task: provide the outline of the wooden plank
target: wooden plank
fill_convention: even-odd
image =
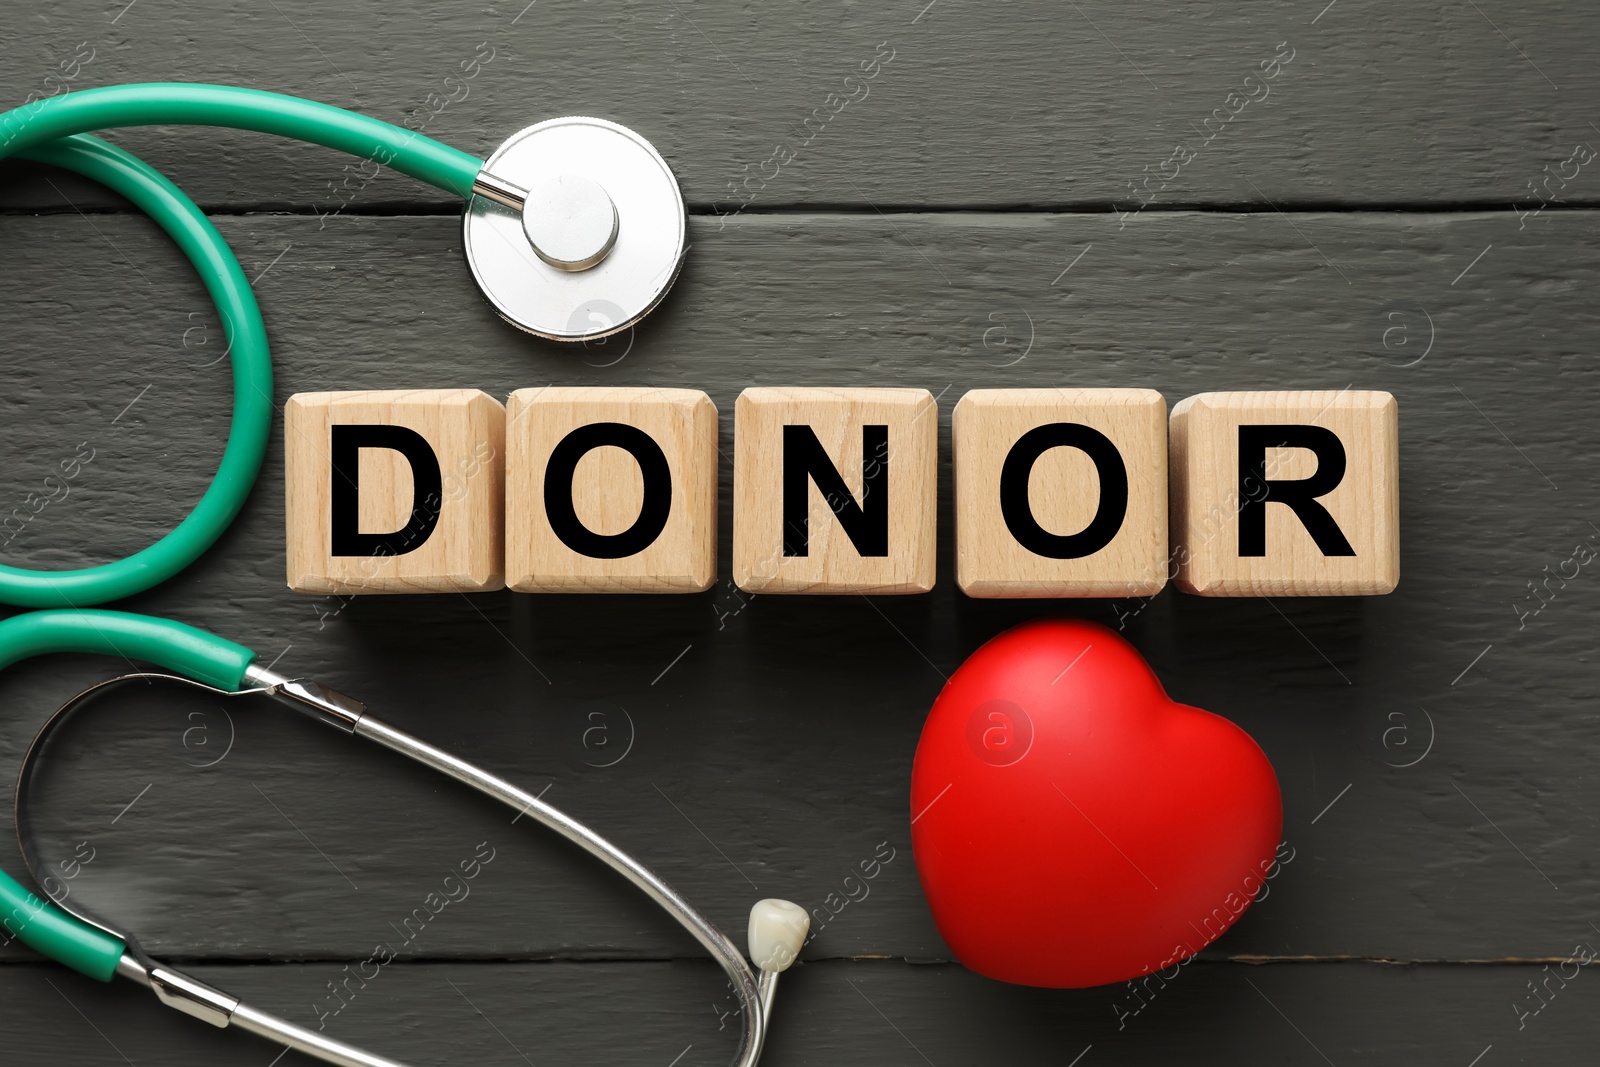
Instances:
[[[1600,786],[1580,771],[1595,745],[1591,640],[1600,610],[1586,567],[1533,600],[1528,588],[1600,536],[1590,525],[1600,433],[1590,415],[1600,325],[1591,297],[1600,219],[1583,211],[1521,234],[1504,214],[1165,214],[1103,242],[1095,220],[1079,215],[766,216],[693,224],[694,251],[678,290],[635,336],[585,351],[538,342],[504,325],[475,297],[450,218],[219,217],[263,303],[276,349],[278,398],[313,388],[481,388],[613,384],[705,389],[718,406],[727,453],[736,393],[752,384],[927,387],[940,401],[939,585],[910,598],[748,597],[729,586],[731,465],[721,468],[718,587],[705,595],[304,598],[283,588],[282,444],[275,440],[260,487],[222,544],[172,583],[117,606],[184,619],[258,648],[263,659],[360,696],[379,714],[537,789],[632,849],[733,931],[755,897],[781,894],[820,908],[881,841],[899,850],[866,899],[834,915],[806,955],[943,959],[907,853],[906,780],[921,719],[946,676],[985,638],[1048,609],[1122,625],[1177,698],[1228,715],[1258,738],[1280,772],[1294,860],[1216,954],[1461,960],[1551,956],[1584,927],[1595,882],[1585,845]],[[292,719],[172,705],[110,711],[49,810],[65,845],[105,841],[79,890],[138,928],[152,951],[188,957],[353,959],[481,840],[501,850],[471,902],[429,935],[426,955],[468,958],[691,956],[688,939],[596,866],[438,782]],[[1171,402],[1204,390],[1368,387],[1400,400],[1403,581],[1394,595],[1360,600],[1213,600],[1167,590],[1151,601],[969,601],[954,588],[948,418],[968,387],[1154,387]],[[4,550],[17,565],[73,566],[131,551],[174,523],[208,479],[225,433],[229,386],[211,311],[180,259],[142,218],[57,216],[0,219],[7,361],[0,412],[0,500],[13,506],[82,441],[97,449],[67,498],[47,505]],[[0,778],[10,773],[45,711],[120,663],[62,656],[5,672]],[[210,771],[184,765],[209,759],[228,735],[232,754]]]
[[[731,3],[505,4],[465,13],[407,0],[352,16],[308,2],[210,4],[203,19],[182,6],[101,4],[72,0],[10,25],[0,99],[20,104],[31,94],[139,81],[215,81],[303,95],[416,128],[464,150],[485,155],[517,129],[566,113],[601,115],[638,129],[665,154],[696,211],[811,205],[1074,207],[1129,210],[1209,203],[1247,204],[1523,204],[1595,202],[1595,176],[1573,160],[1574,145],[1598,143],[1588,106],[1600,84],[1590,56],[1585,12],[1554,0],[1477,8],[1449,3],[1132,5],[1096,0],[1066,7],[1044,0],[978,5],[924,2],[750,7]],[[171,128],[114,133],[208,207],[371,211],[424,203],[453,211],[453,198],[388,172],[370,180],[339,154],[251,133]],[[60,195],[36,175],[27,194],[5,202],[61,208]],[[76,203],[105,203],[102,193],[63,184]],[[1092,230],[1101,241],[1121,233],[1115,214]]]
[[[1190,964],[1163,988],[1154,983],[1139,999],[1123,987],[1069,991],[1035,990],[993,983],[952,966],[910,967],[893,961],[837,961],[804,965],[783,978],[763,1065],[860,1063],[961,1065],[994,1063],[1127,1064],[1213,1063],[1344,1064],[1381,1054],[1414,1063],[1584,1062],[1600,1032],[1587,986],[1596,976],[1570,962],[1565,989],[1554,965],[1450,966]],[[326,1021],[326,1033],[411,1063],[638,1063],[720,1066],[732,1058],[735,1004],[708,963],[391,964]],[[70,1046],[72,1064],[93,1067],[155,1062],[173,1065],[266,1064],[275,1048],[249,1034],[216,1030],[160,1007],[149,993],[125,983],[105,987],[59,968],[0,968],[0,987],[9,1010],[0,1014],[0,1036],[20,1062],[37,1062]],[[195,967],[193,974],[313,1029],[327,982],[345,978],[340,965],[324,963],[276,966]],[[1529,984],[1548,989],[1540,1014],[1518,1017],[1536,1005]],[[286,1067],[316,1062],[291,1054],[278,1061]]]

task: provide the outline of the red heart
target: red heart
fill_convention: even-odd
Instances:
[[[1250,735],[1224,718],[1171,700],[1135,648],[1101,625],[1076,620],[1046,620],[1021,625],[987,642],[952,675],[927,717],[916,754],[911,783],[912,845],[920,879],[941,935],[963,965],[990,978],[1033,986],[1080,987],[1120,981],[1173,965],[1215,939],[1241,915],[1267,876],[1282,826],[1282,802],[1272,766]]]

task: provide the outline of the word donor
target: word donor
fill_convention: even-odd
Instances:
[[[1214,392],[1188,397],[1172,408],[1151,389],[979,389],[962,396],[951,418],[955,579],[966,595],[986,598],[1150,596],[1172,579],[1185,592],[1214,596],[1367,595],[1391,592],[1398,582],[1398,414],[1393,396],[1377,391]],[[293,395],[285,408],[287,581],[295,591],[319,594],[482,591],[690,593],[709,589],[717,579],[718,410],[704,393],[680,388],[547,388],[514,391],[504,404],[477,389],[310,393]],[[735,404],[732,464],[732,578],[744,591],[779,594],[912,594],[936,585],[939,415],[935,399],[922,388],[758,388],[745,389]]]

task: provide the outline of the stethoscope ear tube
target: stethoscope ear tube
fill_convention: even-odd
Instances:
[[[90,652],[153,662],[220,689],[237,692],[256,655],[249,649],[186,624],[132,613],[95,610],[48,610],[25,613],[0,621],[0,670],[30,656],[61,652]],[[0,926],[7,935],[94,979],[111,981],[127,948],[125,942],[40,898],[0,870]],[[20,832],[22,796],[17,797]]]
[[[28,656],[54,652],[98,652],[157,663],[180,675],[135,674],[103,682],[67,701],[41,728],[21,763],[15,800],[19,847],[25,862],[37,874],[27,812],[30,789],[49,735],[78,707],[110,687],[134,681],[165,680],[223,696],[262,693],[352,736],[368,740],[472,787],[574,843],[636,886],[687,930],[722,967],[745,1009],[735,1067],[754,1067],[761,1053],[778,973],[796,959],[808,929],[804,910],[785,901],[759,901],[750,918],[750,946],[760,979],[734,943],[659,876],[609,840],[541,798],[376,718],[358,701],[304,680],[295,680],[256,665],[251,650],[191,626],[166,620],[115,611],[38,611],[0,621],[0,669]],[[5,927],[23,942],[91,977],[107,982],[119,973],[150,987],[165,1004],[218,1026],[237,1025],[343,1067],[393,1067],[394,1062],[338,1043],[241,1004],[238,999],[146,957],[132,938],[86,912],[45,902],[0,871],[0,903],[14,920]]]
[[[25,613],[0,621],[0,670],[30,656],[59,652],[88,652],[151,662],[208,685],[231,692],[239,691],[256,654],[243,646],[180,622],[148,616],[105,610],[48,610]]]
[[[39,952],[91,978],[104,982],[113,980],[126,949],[124,942],[70,915],[28,890],[4,872],[0,870],[0,903],[4,916],[2,925],[8,939],[15,938]]]

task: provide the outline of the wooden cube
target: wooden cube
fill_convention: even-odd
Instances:
[[[985,598],[1150,596],[1162,590],[1167,579],[1167,408],[1160,393],[1144,389],[1060,389],[974,390],[962,397],[953,414],[957,579],[966,595]]]
[[[1389,593],[1399,578],[1398,425],[1396,400],[1387,391],[1334,391],[1204,393],[1181,401],[1171,412],[1171,475],[1178,585],[1187,592],[1217,596],[1360,595]]]
[[[307,393],[292,395],[285,407],[287,567],[289,587],[297,592],[327,594],[481,591],[503,587],[503,480],[505,409],[493,397],[474,389]]]
[[[937,404],[927,390],[907,388],[749,388],[738,397],[735,423],[734,578],[742,590],[774,593],[916,593],[930,591],[936,579]]]
[[[506,478],[506,575],[511,589],[528,592],[697,592],[711,587],[716,577],[718,418],[714,403],[702,392],[678,388],[550,388],[518,390],[509,397]]]

